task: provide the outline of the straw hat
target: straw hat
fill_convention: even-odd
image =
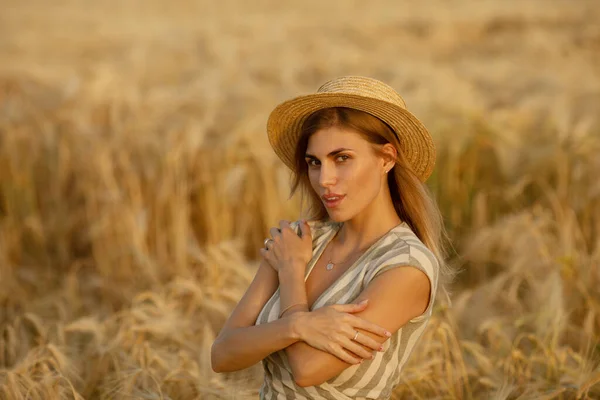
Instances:
[[[430,175],[434,168],[436,155],[435,148],[432,138],[425,126],[411,113],[406,108],[406,104],[400,95],[391,87],[376,79],[359,76],[347,76],[334,79],[323,84],[316,93],[300,96],[281,103],[271,113],[267,122],[267,132],[269,141],[275,152],[279,157],[290,169],[294,170],[294,154],[304,121],[313,113],[324,108],[335,107],[345,107],[363,111],[375,116],[389,125],[395,132],[399,139],[401,150],[407,159],[409,164],[420,180],[424,182]]]

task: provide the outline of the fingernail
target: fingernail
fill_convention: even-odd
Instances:
[[[383,351],[383,346],[380,346],[379,351]]]
[[[366,300],[362,300],[359,304],[364,304],[368,302],[368,299],[364,299]]]
[[[387,331],[385,332],[386,336],[390,337],[392,335],[391,332]]]

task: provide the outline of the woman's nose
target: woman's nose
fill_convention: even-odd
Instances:
[[[331,184],[335,183],[336,175],[335,167],[326,165],[322,165],[320,170],[320,174],[319,181],[322,186],[327,186]]]

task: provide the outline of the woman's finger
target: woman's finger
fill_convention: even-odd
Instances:
[[[350,303],[352,304],[336,304],[329,306],[331,307],[338,311],[343,312],[351,313],[352,312],[357,312],[362,310],[367,306],[368,302],[368,300],[365,301],[357,304]]]
[[[373,352],[369,350],[365,349],[356,342],[351,339],[353,338],[344,337],[342,345],[345,349],[351,351],[358,356],[364,359],[369,359],[373,358]]]
[[[269,264],[269,266],[275,270],[277,270],[273,265],[272,256],[271,252],[263,247],[259,251],[264,260]]]
[[[381,343],[380,343],[369,336],[360,332],[358,333],[360,334],[356,335],[356,329],[350,328],[347,334],[353,338],[356,336],[356,339],[353,339],[354,341],[362,344],[376,351],[380,351],[381,345],[382,347]]]
[[[359,317],[352,315],[352,320],[351,324],[356,327],[360,328],[378,335],[387,338],[391,337],[391,333],[385,328]]]
[[[270,231],[271,238],[275,239],[276,236],[281,234],[281,233],[280,229],[276,227],[271,227],[269,233]]]
[[[338,344],[337,344],[333,346],[333,355],[334,355],[340,359],[350,364],[356,364],[360,363],[363,359],[354,357],[344,350],[344,348]]]
[[[312,238],[312,233],[310,227],[308,223],[304,221],[300,221],[300,227],[299,236],[305,240],[311,240]]]

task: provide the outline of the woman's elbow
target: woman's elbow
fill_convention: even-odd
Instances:
[[[303,377],[294,377],[294,381],[297,386],[302,387],[314,386],[314,385],[310,380]]]
[[[295,364],[291,363],[292,374],[294,381],[298,386],[303,387],[314,386],[322,384],[333,377],[331,368],[323,366],[319,367],[313,356],[312,358],[306,359]]]
[[[211,355],[210,353],[211,361],[211,368],[214,372],[219,373],[221,372],[219,367],[217,363],[216,356],[215,346],[216,342],[214,342],[211,347]]]
[[[221,363],[221,361],[218,356],[220,354],[219,351],[219,344],[217,340],[214,341],[211,347],[211,366],[212,370],[216,373],[228,372]]]
[[[296,384],[297,385],[301,387],[305,387],[318,385],[323,383],[324,381],[325,380],[321,380],[314,376],[306,375],[308,374],[296,373],[298,374],[294,374],[294,380]]]
[[[298,386],[302,387],[313,386],[319,383],[314,381],[315,380],[311,373],[308,369],[309,365],[306,363],[300,365],[291,363],[292,374],[294,381]]]

